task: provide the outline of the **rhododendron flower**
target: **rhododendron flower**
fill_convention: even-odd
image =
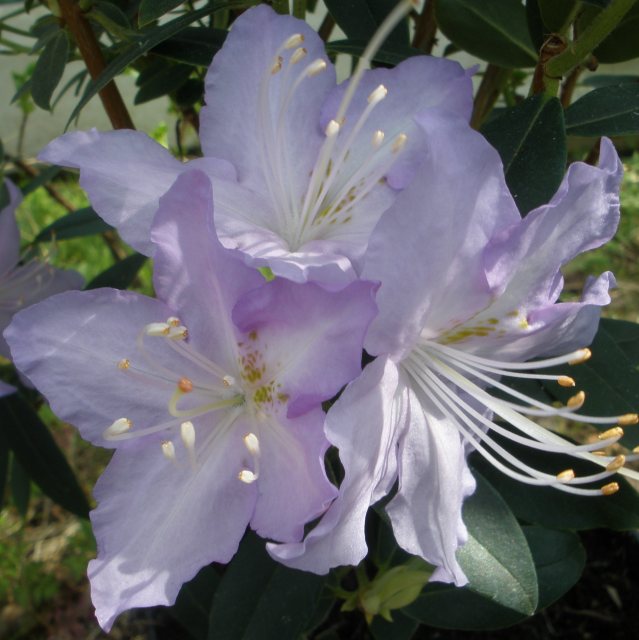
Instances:
[[[67,290],[81,288],[83,281],[82,277],[74,271],[56,269],[43,260],[31,260],[21,264],[20,247],[20,234],[15,217],[15,212],[22,199],[19,189],[9,180],[4,180],[9,196],[9,204],[0,211],[0,356],[10,358],[9,348],[1,333],[8,325],[16,312],[51,295]],[[0,396],[13,392],[15,388],[0,382]]]
[[[359,70],[348,82],[335,86],[335,73],[318,35],[303,22],[261,5],[249,10],[236,19],[222,49],[215,57],[206,77],[206,104],[200,115],[200,136],[205,158],[195,161],[213,180],[217,232],[225,247],[241,249],[251,265],[268,267],[276,274],[298,282],[313,280],[337,289],[355,278],[373,226],[413,175],[423,141],[413,117],[439,107],[468,119],[473,104],[470,76],[456,62],[425,56],[412,57],[392,69]],[[98,132],[71,132],[49,144],[39,158],[80,169],[80,180],[98,213],[117,228],[131,245],[148,255],[151,251],[149,231],[159,196],[185,167],[144,134],[130,131]],[[372,40],[362,60],[369,59],[411,3],[403,0]]]
[[[438,123],[433,117],[421,120],[430,150],[414,182],[401,194],[373,232],[362,275],[381,282],[377,299],[380,310],[367,335],[365,349],[378,357],[346,390],[327,415],[327,434],[339,450],[346,474],[338,498],[302,544],[269,545],[272,555],[286,564],[322,573],[339,564],[356,564],[365,556],[364,519],[369,506],[390,492],[398,478],[398,491],[386,507],[398,544],[437,567],[432,579],[464,584],[467,580],[454,554],[468,536],[462,519],[462,502],[475,488],[466,460],[467,451],[474,450],[511,477],[532,485],[544,485],[581,495],[608,495],[619,487],[607,479],[618,470],[638,478],[638,473],[623,469],[624,457],[596,456],[589,453],[618,441],[623,432],[619,426],[603,432],[595,444],[574,445],[535,423],[534,417],[557,416],[597,424],[629,424],[637,422],[636,414],[598,418],[575,413],[585,401],[581,391],[565,407],[556,408],[511,389],[499,381],[501,377],[548,380],[568,387],[576,384],[569,376],[543,374],[544,368],[584,361],[598,324],[600,306],[609,303],[608,288],[615,283],[610,272],[588,282],[579,302],[557,302],[563,285],[560,267],[579,253],[601,245],[613,236],[619,217],[618,189],[623,169],[610,141],[602,141],[600,167],[573,163],[554,198],[522,219],[506,186],[499,157],[480,135],[443,114]],[[569,468],[552,475],[523,463],[494,438],[494,434],[531,448],[589,459],[606,468],[580,478]]]
[[[321,403],[359,373],[363,335],[376,309],[372,297],[377,286],[360,280],[333,294],[314,284],[295,284],[282,279],[266,283],[260,274],[218,243],[213,229],[211,184],[205,174],[195,171],[183,174],[162,199],[151,236],[156,248],[154,281],[158,301],[135,293],[108,289],[63,294],[18,314],[6,334],[16,364],[48,399],[57,415],[77,426],[84,437],[98,445],[115,448],[115,454],[94,490],[99,507],[90,514],[98,544],[98,556],[88,567],[99,624],[107,630],[119,612],[132,607],[173,603],[181,585],[211,561],[228,562],[234,554],[248,524],[261,536],[287,542],[301,540],[304,524],[322,513],[336,493],[325,475],[323,457],[328,444],[324,436]]]

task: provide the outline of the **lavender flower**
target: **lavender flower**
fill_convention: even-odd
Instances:
[[[565,387],[576,384],[569,376],[537,373],[550,366],[575,364],[586,360],[597,328],[600,306],[609,303],[608,289],[615,281],[609,272],[587,283],[580,302],[557,302],[563,285],[560,267],[579,253],[598,246],[611,238],[618,224],[621,165],[610,141],[603,140],[599,168],[573,163],[553,200],[522,219],[506,186],[499,157],[481,136],[443,113],[419,119],[431,149],[414,182],[401,193],[373,232],[362,275],[382,282],[377,299],[380,310],[367,335],[364,348],[378,357],[347,390],[327,414],[328,439],[338,447],[346,473],[337,499],[303,543],[269,545],[271,555],[288,565],[321,573],[338,564],[356,564],[365,556],[364,519],[369,506],[388,494],[399,477],[399,489],[386,508],[399,545],[438,567],[432,578],[462,585],[467,581],[454,553],[468,536],[461,515],[462,502],[475,488],[465,455],[473,449],[509,476],[528,484],[547,486],[580,495],[610,495],[619,485],[607,481],[616,471],[637,478],[639,474],[623,467],[626,457],[595,456],[591,452],[617,442],[624,433],[619,425],[603,432],[595,444],[574,445],[533,422],[535,417],[559,416],[595,424],[636,424],[637,414],[597,417],[578,414],[586,396],[580,391],[563,407],[550,406],[513,390],[499,381],[501,377],[554,381]],[[550,475],[517,459],[494,438],[494,434],[531,448],[591,460],[605,469],[580,478],[569,468]],[[495,396],[490,388],[507,395],[508,399]]]
[[[154,282],[159,301],[130,292],[107,289],[62,294],[18,314],[6,334],[16,364],[48,398],[55,413],[78,427],[84,437],[98,445],[115,448],[115,454],[94,490],[99,507],[90,514],[98,543],[98,558],[89,564],[93,600],[101,626],[108,630],[119,612],[132,607],[173,603],[182,583],[211,561],[229,562],[248,524],[263,537],[289,542],[301,540],[304,524],[322,513],[336,493],[324,473],[323,456],[328,445],[323,430],[324,415],[320,404],[359,372],[363,335],[376,309],[372,298],[376,285],[359,281],[334,294],[310,283],[301,285],[282,280],[265,283],[261,275],[218,244],[212,225],[212,196],[210,182],[201,171],[182,174],[161,201],[151,236],[156,248]]]
[[[22,199],[20,192],[12,182],[4,180],[9,196],[9,204],[0,211],[0,333],[8,326],[14,314],[18,311],[57,293],[82,287],[83,279],[78,273],[54,268],[44,260],[32,260],[20,265],[20,235],[15,216],[15,212]],[[9,346],[0,334],[0,356],[10,358]],[[0,396],[13,392],[16,388],[0,382]]]
[[[468,119],[472,105],[472,89],[469,74],[454,62],[425,56],[410,58],[393,69],[364,70],[364,66],[412,3],[402,0],[368,45],[359,68],[350,81],[335,87],[335,73],[318,35],[302,21],[279,15],[264,5],[250,9],[236,20],[224,45],[214,59],[206,77],[206,104],[200,116],[201,143],[206,157],[194,162],[213,179],[217,232],[224,246],[243,250],[249,264],[271,268],[275,274],[299,282],[314,280],[337,289],[356,278],[372,227],[413,175],[423,141],[412,116],[440,107]],[[149,230],[159,197],[185,167],[142,133],[127,131],[103,132],[70,133],[50,143],[40,155],[41,159],[81,169],[81,185],[86,189],[97,212],[120,231],[124,238],[139,251],[150,254]]]

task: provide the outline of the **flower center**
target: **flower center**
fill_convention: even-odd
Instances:
[[[617,442],[623,435],[622,426],[639,423],[637,413],[605,417],[590,416],[576,413],[585,402],[585,392],[579,391],[563,407],[554,407],[509,387],[498,380],[503,376],[515,378],[554,381],[565,387],[575,386],[574,380],[570,376],[538,374],[532,371],[564,364],[578,364],[587,360],[591,355],[590,349],[581,349],[563,356],[530,362],[507,362],[492,360],[473,355],[444,344],[422,338],[418,344],[402,363],[403,368],[414,383],[413,387],[418,394],[422,394],[450,419],[462,437],[484,458],[512,478],[528,484],[550,486],[571,493],[582,495],[610,495],[620,488],[614,481],[595,488],[584,488],[580,485],[598,483],[618,472],[639,479],[639,473],[623,468],[626,462],[639,459],[639,447],[629,455],[608,455],[603,449]],[[603,471],[578,477],[572,469],[563,470],[555,475],[544,472],[522,462],[495,440],[493,434],[530,448],[589,460],[604,467]],[[618,424],[599,435],[597,443],[574,445],[536,423],[528,417],[558,417],[593,424]],[[485,390],[489,387],[498,390],[513,400],[501,399]],[[480,412],[464,398],[465,394],[489,412]],[[512,428],[497,423],[486,414],[497,416]]]

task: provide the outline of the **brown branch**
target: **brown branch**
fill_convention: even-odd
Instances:
[[[422,12],[418,17],[415,23],[415,31],[412,44],[413,47],[419,49],[425,53],[430,54],[436,42],[437,25],[435,15],[435,0],[427,0]]]
[[[318,31],[319,36],[325,43],[330,36],[335,25],[335,21],[331,14],[327,13]]]
[[[504,83],[510,74],[510,70],[492,64],[488,64],[484,72],[483,77],[474,100],[474,106],[470,124],[474,128],[478,130],[494,106],[500,94]]]
[[[106,66],[103,54],[98,41],[90,24],[85,18],[81,9],[73,0],[58,0],[62,18],[77,45],[81,55],[91,76],[94,81],[100,76]],[[134,125],[115,83],[112,79],[99,93],[105,110],[114,129],[135,129]]]
[[[583,66],[576,66],[570,73],[561,87],[560,96],[560,101],[563,107],[566,108],[571,104],[573,94],[577,84],[578,79],[583,70]]]

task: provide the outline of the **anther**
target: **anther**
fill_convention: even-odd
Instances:
[[[385,98],[388,93],[388,89],[383,85],[380,84],[377,88],[370,93],[368,97],[368,103],[374,105],[378,103]]]
[[[272,75],[276,74],[281,70],[283,62],[283,58],[281,56],[277,56],[271,67],[270,71]]]
[[[298,47],[304,42],[304,36],[298,33],[292,35],[285,41],[283,45],[283,49],[288,50]]]
[[[193,423],[190,421],[186,421],[180,424],[180,436],[183,443],[186,449],[190,452],[194,451],[195,439],[195,431]]]
[[[591,358],[592,354],[591,349],[585,348],[574,353],[576,357],[567,363],[571,365],[576,365],[585,362]]]
[[[575,473],[573,469],[567,469],[557,474],[557,479],[562,482],[569,482],[575,478]]]
[[[128,359],[124,358],[119,361],[117,365],[119,369],[124,370],[129,369],[130,367],[130,362]]]
[[[393,153],[399,153],[404,147],[407,141],[407,135],[402,133],[395,138],[392,144],[391,149]]]
[[[624,426],[634,425],[639,423],[639,415],[635,413],[628,413],[630,414],[625,414],[619,417],[618,420],[619,425]]]
[[[569,398],[566,404],[568,408],[573,409],[578,409],[582,407],[586,399],[586,395],[584,391],[579,391],[578,393]]]
[[[619,491],[619,484],[615,482],[611,482],[611,483],[605,485],[601,487],[601,493],[605,496],[611,495]]]
[[[327,68],[327,64],[325,60],[321,59],[317,59],[312,63],[309,66],[306,71],[307,77],[312,77],[322,72]]]
[[[372,138],[372,146],[375,148],[379,148],[383,142],[385,135],[383,131],[381,130],[376,130],[373,135]]]
[[[174,327],[178,327],[181,323],[179,319],[179,318],[173,316],[168,318],[167,317],[166,323],[171,326]]]
[[[259,440],[254,433],[250,432],[243,437],[243,441],[250,454],[254,456],[259,456],[260,450]]]
[[[175,447],[171,441],[166,440],[161,442],[161,446],[162,452],[165,458],[171,462],[175,462],[176,458],[175,453]]]
[[[132,426],[131,420],[124,418],[120,418],[113,422],[103,433],[103,437],[106,439],[114,438],[130,430]]]
[[[597,435],[599,440],[606,440],[615,438],[617,439],[621,438],[624,434],[623,429],[619,427],[614,427],[607,430]]]
[[[592,451],[591,453],[596,456],[607,456],[608,454],[606,451],[602,450],[595,450],[597,451]]]
[[[336,120],[332,119],[327,125],[325,131],[325,135],[328,137],[333,137],[337,135],[340,129],[340,124]]]
[[[171,329],[171,326],[167,323],[157,322],[153,322],[155,323],[150,323],[145,326],[145,331],[146,335],[155,337],[162,336],[168,336]]]
[[[574,379],[568,376],[563,375],[558,377],[557,381],[560,386],[565,387],[575,387],[576,384]]]
[[[247,484],[251,484],[257,480],[257,475],[248,469],[244,469],[238,473],[238,479],[243,482]]]
[[[296,64],[301,60],[308,54],[307,49],[306,49],[302,47],[296,49],[292,55],[290,59],[290,63],[292,64]]]
[[[182,325],[177,326],[171,326],[167,334],[170,339],[175,340],[185,340],[188,336],[188,331],[186,327]]]
[[[624,455],[618,455],[606,466],[606,470],[610,472],[615,472],[625,465],[626,459]]]
[[[637,454],[639,454],[639,446],[637,446],[633,448],[632,453]]]
[[[183,377],[179,380],[178,384],[178,388],[184,393],[188,393],[192,391],[193,389],[193,384],[192,382],[189,378]]]
[[[230,387],[234,385],[235,384],[235,380],[232,376],[228,375],[225,375],[222,380],[223,385],[226,387]]]

